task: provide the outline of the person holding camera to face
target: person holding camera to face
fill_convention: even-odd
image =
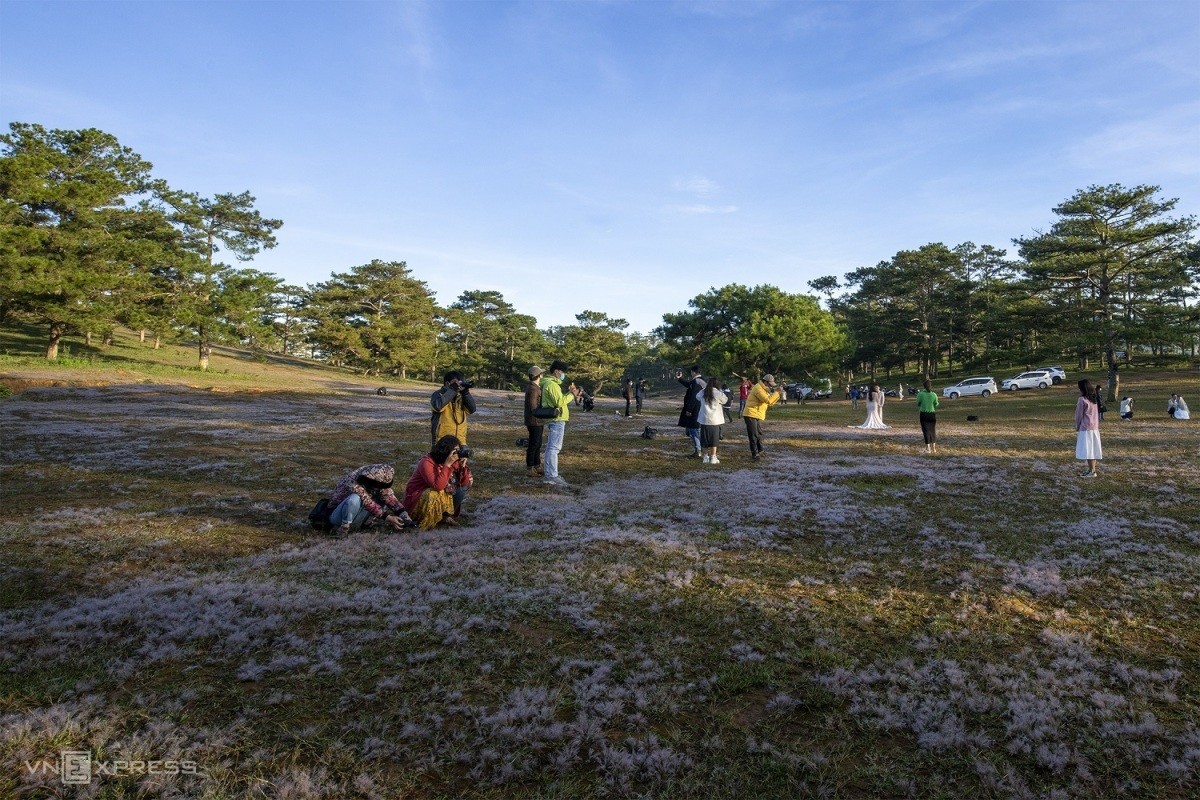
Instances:
[[[540,408],[547,409],[545,413],[553,415],[546,417],[546,447],[544,461],[544,483],[560,487],[570,486],[560,475],[558,469],[558,456],[563,446],[566,426],[570,416],[570,403],[572,399],[578,399],[582,393],[570,382],[564,391],[563,384],[566,379],[566,365],[561,361],[555,360],[551,365],[549,373],[543,375],[540,383],[541,393]]]
[[[679,383],[685,387],[684,405],[676,426],[684,427],[693,447],[692,457],[701,457],[701,426],[699,420],[699,415],[702,404],[698,394],[705,389],[706,385],[699,366],[692,366],[690,373],[690,377],[685,379],[682,370],[676,370],[676,377]]]
[[[758,460],[763,451],[761,423],[765,420],[768,408],[783,398],[783,389],[776,384],[774,376],[768,373],[757,383],[753,386],[749,394],[743,417],[746,426],[752,460]]]
[[[403,503],[404,507],[421,530],[429,530],[442,523],[452,526],[456,525],[468,490],[473,481],[468,462],[471,451],[452,435],[440,437],[430,452],[420,459],[406,486]]]
[[[334,538],[343,538],[352,532],[375,526],[377,521],[384,523],[384,530],[398,531],[413,524],[403,505],[393,492],[394,468],[389,464],[370,464],[352,471],[341,478],[329,499],[328,507],[333,509],[328,520]]]
[[[435,445],[443,437],[448,435],[456,437],[462,445],[467,443],[467,417],[476,411],[475,398],[469,393],[474,383],[465,379],[460,371],[451,371],[445,374],[443,387],[431,395],[431,444]]]

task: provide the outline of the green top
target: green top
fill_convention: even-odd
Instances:
[[[939,402],[938,396],[933,392],[922,389],[916,396],[916,400],[919,411],[925,413],[933,413],[935,412]]]

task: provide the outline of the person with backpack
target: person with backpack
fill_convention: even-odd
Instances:
[[[368,527],[376,520],[384,522],[391,530],[398,531],[414,524],[401,502],[392,489],[395,475],[394,467],[389,464],[371,464],[356,469],[344,475],[335,488],[329,500],[328,506],[334,509],[329,518],[334,538],[343,538],[352,532]]]

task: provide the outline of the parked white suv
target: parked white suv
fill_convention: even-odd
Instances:
[[[1058,384],[1064,382],[1066,377],[1066,371],[1060,366],[1046,366],[1037,368],[1037,370],[1050,372],[1053,384]]]
[[[1023,373],[1002,382],[1001,389],[1012,391],[1020,389],[1036,388],[1044,389],[1053,384],[1052,374],[1045,370],[1036,370]]]
[[[956,399],[962,396],[978,395],[986,398],[997,391],[997,385],[992,377],[972,377],[964,380],[943,390],[943,396],[952,399]]]

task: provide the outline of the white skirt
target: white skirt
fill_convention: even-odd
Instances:
[[[1077,460],[1102,460],[1103,457],[1099,430],[1095,429],[1091,430],[1080,430],[1077,435],[1076,456]]]

